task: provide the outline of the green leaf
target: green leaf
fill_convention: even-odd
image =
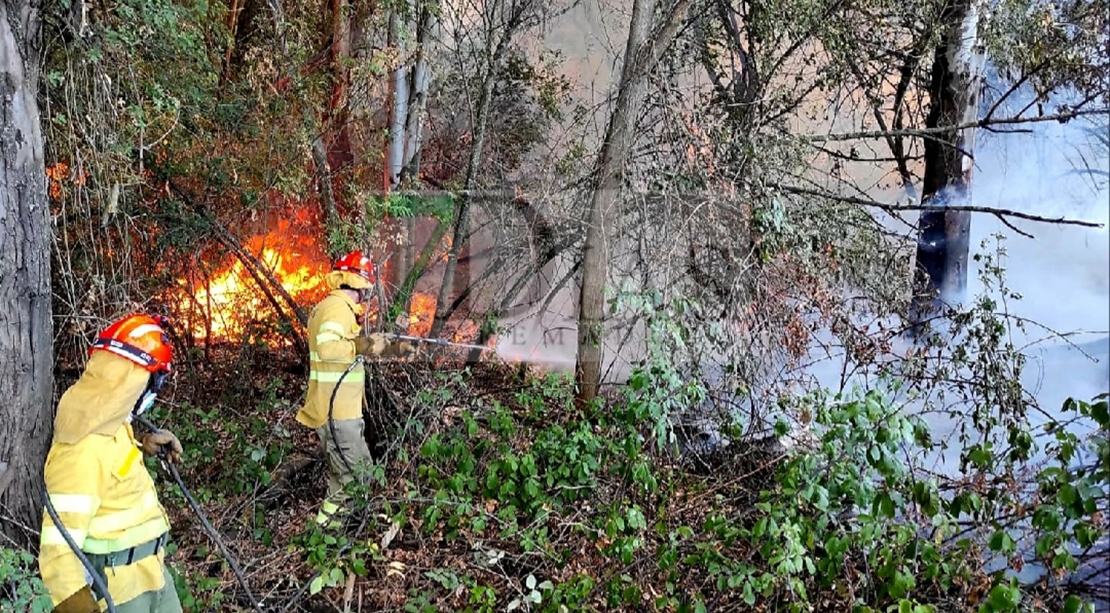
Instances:
[[[338,568],[332,568],[329,574],[329,584],[334,586],[342,583],[345,577],[345,573],[342,569],[337,567]]]
[[[1017,587],[1011,584],[999,584],[992,589],[988,597],[988,602],[995,611],[1011,611],[1016,610],[1021,600],[1021,592]]]
[[[1069,484],[1065,484],[1060,489],[1057,495],[1057,499],[1062,506],[1069,507],[1075,503],[1077,497],[1077,493],[1074,487]]]
[[[317,575],[311,582],[309,588],[310,595],[314,595],[318,593],[322,590],[324,583],[324,579],[323,575]]]
[[[743,593],[742,597],[744,602],[749,606],[754,605],[755,601],[755,595],[753,591],[753,587],[751,581],[745,581],[743,588]]]
[[[1012,554],[1016,549],[1016,542],[1010,534],[1004,530],[998,530],[992,534],[989,540],[989,546],[992,551],[999,552],[1008,555]]]
[[[1090,410],[1091,416],[1103,429],[1110,428],[1110,406],[1106,400],[1103,400],[1090,405]]]

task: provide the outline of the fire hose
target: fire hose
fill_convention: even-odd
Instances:
[[[105,580],[84,554],[80,547],[76,544],[68,530],[60,519],[55,508],[52,503],[44,482],[40,486],[40,492],[43,498],[46,510],[52,521],[61,534],[63,538],[83,566],[93,582],[93,591],[102,596],[106,603],[108,613],[117,613],[114,601],[109,593]]]
[[[163,458],[159,458],[161,466],[170,473],[185,497],[191,508],[200,520],[206,531],[216,544],[227,561],[253,607],[260,612],[264,610],[249,588],[234,557],[230,553],[214,529],[185,484],[175,466]],[[117,609],[102,575],[88,559],[82,550],[76,543],[60,518],[43,483],[40,488],[46,511],[68,545],[89,575],[93,583],[94,591],[105,600],[108,613],[116,613]],[[142,416],[136,416],[135,420],[143,424],[153,432],[161,431]]]
[[[365,363],[365,357],[358,354],[336,381],[329,397],[327,421],[332,441],[341,460],[348,472],[355,472],[338,441],[334,420],[334,402],[341,384],[354,368]],[[432,339],[395,334],[385,334],[386,337],[394,339],[430,343],[442,346],[456,346],[486,350],[490,347],[449,342],[443,339]],[[312,578],[301,586],[301,588],[281,613],[288,611],[297,601],[304,592],[310,586]],[[339,556],[352,545],[354,541],[348,541],[339,551]],[[366,521],[365,515],[357,532],[360,532]],[[321,573],[317,572],[313,579]]]
[[[328,409],[328,424],[332,442],[338,452],[339,456],[348,472],[353,473],[353,468],[343,452],[342,445],[339,445],[333,417],[334,401],[341,384],[348,374],[353,370],[356,365],[361,365],[364,361],[364,356],[358,355],[340,376],[332,390],[330,395]]]
[[[160,457],[159,461],[161,466],[170,474],[178,486],[192,510],[201,522],[208,535],[217,546],[224,558],[228,561],[233,573],[251,604],[256,610],[262,612],[263,608],[250,589],[242,573],[236,560],[211,524],[179,474],[175,465]],[[138,415],[135,419],[153,432],[162,431],[149,421]]]
[[[396,334],[385,334],[386,337],[397,340],[401,340],[413,342],[432,344],[439,346],[449,346],[483,350],[490,350],[491,348],[486,346],[448,341],[444,339],[427,338],[415,336],[411,336]]]
[[[333,415],[334,401],[339,387],[342,382],[355,366],[364,363],[364,356],[358,355],[339,377],[330,395],[327,421],[332,440],[343,463],[349,472],[354,472],[343,451],[342,446],[338,444],[335,429]],[[309,580],[305,582],[280,613],[286,613],[296,604],[315,578],[321,575],[323,571],[317,571]],[[353,538],[343,545],[339,550],[337,555],[341,555],[355,543]],[[364,516],[356,534],[356,538],[366,523],[367,516]]]

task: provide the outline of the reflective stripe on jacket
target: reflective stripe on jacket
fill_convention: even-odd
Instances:
[[[107,554],[128,549],[156,538],[169,530],[169,519],[158,499],[154,484],[143,462],[143,456],[129,424],[123,423],[113,436],[91,433],[73,444],[54,442],[46,459],[44,477],[49,497],[64,527],[78,546],[88,554]],[[41,575],[55,605],[92,582],[81,563],[44,509],[40,543],[39,564]],[[164,584],[163,562],[164,551],[126,566],[121,565],[105,569],[109,591],[117,604],[123,604],[147,592],[161,589]]]
[[[308,339],[310,354],[310,368],[308,389],[305,403],[296,417],[299,422],[311,428],[317,428],[327,422],[331,395],[341,377],[342,381],[336,393],[332,413],[333,420],[361,418],[364,404],[365,384],[365,372],[362,366],[353,367],[344,377],[343,374],[356,358],[354,339],[358,336],[360,329],[354,311],[356,304],[341,290],[333,290],[313,310],[308,322]]]

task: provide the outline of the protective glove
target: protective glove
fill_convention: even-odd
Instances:
[[[151,432],[143,435],[140,440],[141,449],[147,455],[151,455],[156,456],[165,453],[164,457],[172,463],[179,464],[181,460],[181,456],[183,449],[177,437],[171,432],[167,430],[162,430],[155,432]]]
[[[416,352],[416,346],[410,342],[404,341],[398,341],[390,344],[384,354],[386,357],[394,357],[405,358]]]
[[[100,608],[91,590],[90,586],[86,585],[79,590],[62,601],[53,609],[54,613],[100,613]]]
[[[379,356],[387,349],[389,342],[385,335],[378,333],[374,333],[367,336],[359,336],[354,339],[356,352],[358,355],[369,356]]]

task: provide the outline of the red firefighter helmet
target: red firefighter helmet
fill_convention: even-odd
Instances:
[[[359,250],[356,250],[338,259],[333,268],[335,270],[349,272],[358,275],[371,284],[374,279],[374,269],[372,261]]]
[[[170,372],[172,365],[172,348],[165,331],[169,321],[164,317],[141,314],[132,314],[117,321],[101,332],[96,340],[89,349],[89,355],[98,350],[105,350],[135,362],[142,366],[151,373]]]

